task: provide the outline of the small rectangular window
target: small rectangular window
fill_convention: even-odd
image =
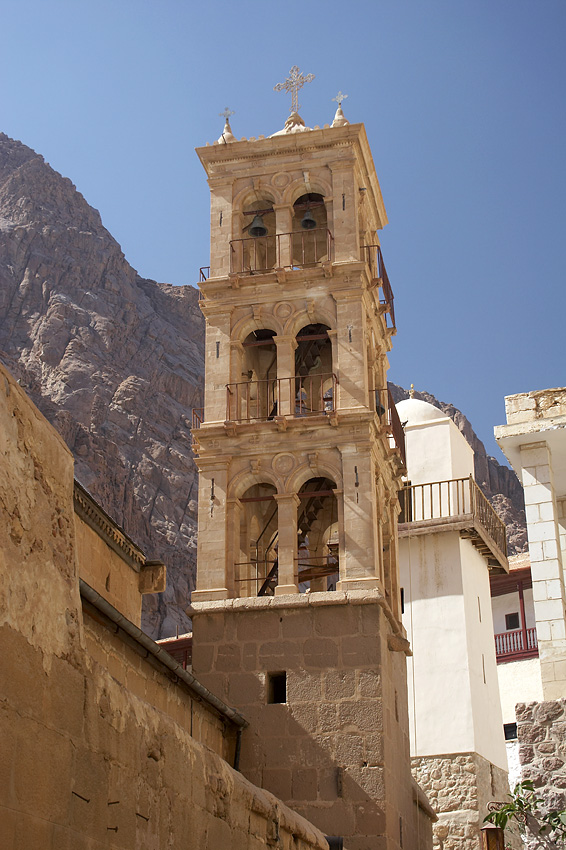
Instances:
[[[517,739],[517,723],[508,723],[504,725],[504,734],[505,740],[513,740]]]
[[[506,630],[516,630],[520,628],[519,619],[519,615],[517,611],[513,613],[505,614]]]
[[[283,672],[268,673],[268,704],[277,704],[286,703],[286,672],[282,671]]]

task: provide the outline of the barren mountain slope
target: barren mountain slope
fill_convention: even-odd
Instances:
[[[203,324],[193,287],[175,287],[140,278],[126,261],[119,246],[102,224],[98,212],[91,208],[69,180],[56,173],[32,150],[0,133],[0,350],[2,359],[23,384],[39,407],[64,437],[76,457],[76,476],[151,557],[161,557],[170,568],[166,597],[147,596],[143,621],[150,634],[173,633],[177,624],[182,631],[189,625],[184,613],[195,568],[196,505],[196,472],[192,457],[190,431],[192,407],[201,405]]]
[[[165,595],[145,597],[144,626],[153,637],[171,635],[190,626],[184,611],[194,582],[197,482],[190,435],[192,408],[202,406],[203,344],[204,326],[193,287],[176,287],[140,278],[126,261],[118,244],[103,226],[98,213],[89,206],[70,181],[54,171],[32,150],[0,133],[0,357],[23,384],[35,402],[64,437],[76,458],[76,477],[151,557],[161,557],[168,565],[168,588]],[[512,551],[522,551],[525,543],[522,491],[514,473],[486,455],[485,449],[461,412],[427,394],[416,394],[450,414],[476,452],[476,479],[508,524]],[[392,385],[395,401],[407,396],[406,390]]]

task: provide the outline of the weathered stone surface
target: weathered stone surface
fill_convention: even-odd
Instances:
[[[328,845],[321,833],[265,790],[253,786],[224,759],[234,752],[234,733],[205,698],[194,700],[189,691],[142,650],[80,602],[77,566],[73,497],[73,462],[69,450],[9,375],[0,367],[0,676],[0,846],[5,850],[121,847],[127,849],[167,847],[171,850],[233,848],[237,850],[265,850],[270,847],[322,850]]]
[[[519,704],[516,708],[516,712],[521,768],[521,778],[532,780],[537,790],[537,794],[543,798],[545,807],[552,809],[563,809],[566,805],[566,698],[553,701],[544,701],[539,703]],[[535,847],[534,838],[531,844]]]
[[[487,811],[487,803],[492,799],[505,800],[509,791],[506,772],[492,764],[475,752],[412,758],[413,775],[429,799],[439,818],[438,822],[433,825],[434,850],[477,850],[480,843],[480,829]],[[510,836],[510,847],[518,847]]]
[[[203,324],[197,302],[197,293],[191,286],[177,287],[142,279],[126,261],[119,246],[102,224],[98,212],[90,207],[69,180],[56,173],[32,150],[0,133],[0,357],[67,442],[75,457],[77,478],[151,558],[165,560],[169,571],[168,588],[164,595],[145,598],[144,626],[153,636],[174,634],[176,625],[184,632],[189,627],[184,611],[194,579],[197,483],[191,448],[191,408],[201,406]]]

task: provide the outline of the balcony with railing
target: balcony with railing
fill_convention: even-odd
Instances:
[[[230,242],[230,273],[249,274],[267,273],[279,269],[290,270],[315,266],[327,261],[331,261],[333,257],[333,236],[328,228],[316,228],[311,230],[306,230],[237,239]]]
[[[538,644],[536,628],[524,628],[516,630],[508,631],[501,633],[495,634],[496,658],[498,663],[516,660],[521,660],[527,658],[538,657]]]
[[[332,373],[328,373],[248,382],[232,383],[227,385],[227,399],[226,420],[232,422],[266,421],[271,420],[280,415],[290,415],[301,417],[330,414],[336,409],[336,399],[337,377]]]
[[[508,571],[506,532],[505,524],[499,517],[472,477],[415,485],[407,484],[399,494],[401,512],[399,516],[399,537],[405,537],[428,533],[459,530],[461,536],[469,538],[474,546],[486,559],[490,568],[496,571]]]
[[[390,447],[398,450],[403,465],[406,465],[405,435],[390,389],[374,389],[375,409],[380,421],[386,428],[389,435]]]
[[[371,284],[380,288],[379,302],[384,313],[389,316],[389,327],[396,328],[394,305],[394,297],[392,289],[385,266],[381,249],[379,245],[373,245],[369,246],[364,246],[365,258],[369,271]]]

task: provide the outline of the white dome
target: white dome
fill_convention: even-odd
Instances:
[[[442,418],[446,418],[444,413],[439,409],[431,404],[422,400],[414,398],[411,398],[400,401],[396,406],[401,422],[406,423],[410,426]]]

